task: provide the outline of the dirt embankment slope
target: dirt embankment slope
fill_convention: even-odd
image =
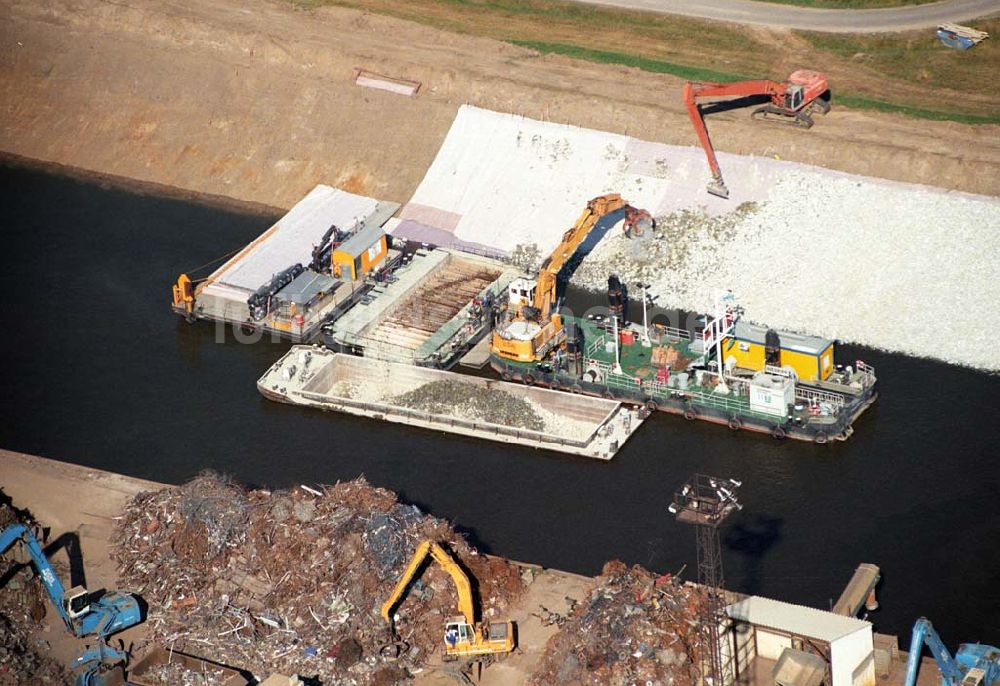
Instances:
[[[456,35],[381,16],[334,8],[305,12],[263,0],[240,1],[58,0],[41,5],[23,0],[0,0],[0,103],[0,151],[186,189],[288,207],[318,181],[393,200],[406,201],[430,163],[459,105],[467,103],[677,144],[696,143],[680,101],[681,79],[548,56],[499,42]],[[712,134],[719,149],[740,153],[768,155],[864,174],[989,194],[1000,194],[1000,137],[995,126],[973,127],[840,109],[807,133],[751,124],[742,110],[714,116]],[[422,81],[420,95],[413,99],[354,86],[355,67]]]

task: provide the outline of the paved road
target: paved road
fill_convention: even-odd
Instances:
[[[882,9],[860,10],[817,9],[749,0],[577,0],[589,3],[730,22],[836,33],[876,33],[933,28],[944,22],[963,22],[978,18],[1000,14],[1000,0],[949,0],[927,4]]]

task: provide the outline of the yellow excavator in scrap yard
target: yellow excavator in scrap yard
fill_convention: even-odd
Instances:
[[[565,232],[560,243],[541,266],[536,280],[516,279],[509,284],[507,311],[494,330],[491,346],[493,353],[499,357],[517,362],[534,362],[543,360],[550,351],[565,342],[566,335],[559,313],[553,312],[557,298],[557,275],[603,216],[625,208],[624,232],[629,237],[640,237],[653,228],[654,223],[649,212],[631,206],[616,192],[591,199],[574,226]]]
[[[468,577],[453,557],[438,543],[427,540],[420,544],[391,595],[382,606],[381,614],[394,632],[393,609],[429,555],[451,576],[458,594],[458,608],[462,615],[446,620],[444,629],[445,661],[486,656],[506,657],[514,648],[514,625],[509,621],[480,623],[475,621],[474,604],[470,582]]]

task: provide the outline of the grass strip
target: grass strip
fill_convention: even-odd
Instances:
[[[546,54],[556,54],[603,64],[617,64],[636,68],[648,72],[669,74],[689,80],[710,81],[726,83],[753,78],[745,76],[685,65],[624,53],[591,49],[567,44],[519,40],[511,40],[510,43]],[[985,116],[942,111],[878,100],[859,95],[834,93],[833,103],[853,108],[901,114],[912,117],[931,120],[954,121],[965,124],[1000,124],[1000,116]]]
[[[689,80],[713,81],[726,83],[749,79],[749,77],[703,68],[693,67],[631,54],[587,48],[566,44],[524,40],[509,40],[507,42],[543,53],[557,54],[604,64],[617,64],[636,68],[648,72],[669,74]]]

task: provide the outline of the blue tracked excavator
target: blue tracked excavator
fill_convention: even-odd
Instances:
[[[930,622],[925,618],[919,618],[913,628],[904,686],[915,686],[923,644],[927,645],[941,671],[941,686],[995,686],[1000,684],[1000,649],[992,646],[980,644],[962,644],[953,658]]]
[[[0,556],[19,541],[26,549],[53,605],[69,631],[78,638],[95,637],[98,641],[75,660],[72,667],[81,671],[76,680],[76,686],[109,686],[122,683],[119,666],[128,658],[125,653],[110,647],[106,643],[108,637],[142,622],[142,613],[138,600],[131,594],[119,592],[98,593],[91,594],[86,588],[79,586],[66,590],[32,531],[22,523],[8,526],[0,535]]]

